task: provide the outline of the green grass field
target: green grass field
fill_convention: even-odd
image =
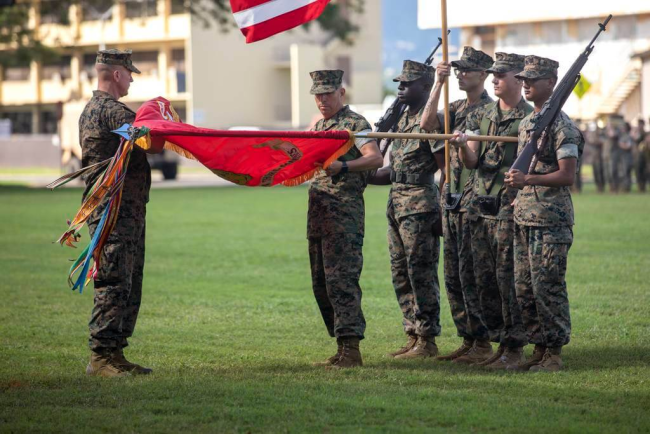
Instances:
[[[323,359],[335,351],[335,344],[327,335],[311,292],[305,228],[306,188],[153,190],[148,210],[147,251],[143,305],[136,333],[126,356],[155,369],[151,376],[108,380],[83,375],[88,358],[87,326],[93,298],[91,287],[82,294],[72,293],[65,285],[69,259],[79,252],[53,244],[80,203],[80,189],[53,192],[0,186],[0,432],[353,432],[357,431],[522,432],[650,432],[650,197],[639,195],[602,196],[588,193],[575,197],[577,224],[569,262],[568,279],[574,329],[572,341],[563,354],[567,369],[559,373],[495,373],[433,361],[405,362],[386,358],[384,354],[404,344],[399,310],[392,291],[386,242],[386,188],[371,187],[366,192],[367,234],[364,248],[363,305],[368,324],[366,339],[362,344],[365,368],[332,372],[310,366],[311,361]],[[446,353],[459,345],[443,293],[441,350]]]

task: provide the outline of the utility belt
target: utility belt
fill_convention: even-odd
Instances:
[[[400,183],[414,185],[434,185],[435,183],[434,175],[430,172],[422,173],[415,173],[397,172],[391,170],[390,175],[390,179],[392,183]]]

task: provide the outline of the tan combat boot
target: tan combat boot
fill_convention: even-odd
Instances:
[[[546,351],[546,347],[538,344],[536,344],[533,353],[529,359],[523,363],[518,366],[519,367],[507,368],[507,369],[511,370],[528,371],[531,367],[540,363],[541,362]]]
[[[431,336],[418,336],[416,343],[410,350],[402,354],[395,356],[395,359],[410,359],[421,358],[436,357],[438,354],[438,348],[435,342],[435,337]]]
[[[474,343],[474,340],[467,338],[465,338],[462,343],[460,347],[451,353],[447,355],[443,356],[437,356],[436,360],[446,361],[450,361],[455,359],[467,353],[472,347]]]
[[[337,352],[332,356],[331,356],[325,360],[320,362],[316,362],[312,363],[312,366],[320,367],[323,366],[330,366],[334,364],[338,359],[341,355],[343,346],[341,340],[341,338],[337,338]]]
[[[485,366],[490,364],[494,362],[500,358],[504,353],[506,348],[504,345],[500,344],[496,352],[490,357],[489,358],[475,364],[477,366]]]
[[[337,360],[330,366],[326,367],[326,369],[340,369],[358,367],[364,366],[363,365],[361,354],[359,348],[359,338],[353,337],[343,337],[341,340],[342,346],[341,353]]]
[[[555,372],[559,371],[563,369],[563,365],[561,357],[561,353],[562,347],[548,347],[541,362],[538,364],[531,367],[528,371],[535,372]]]
[[[403,354],[409,351],[416,345],[417,341],[417,335],[412,334],[408,334],[408,340],[406,344],[402,347],[396,351],[388,354],[391,357],[395,357],[399,355]]]
[[[91,352],[90,361],[86,369],[86,374],[91,376],[112,377],[124,377],[129,375],[129,372],[125,370],[115,363],[113,359],[113,351],[105,350],[101,352]]]
[[[491,358],[493,356],[493,352],[492,347],[489,341],[485,340],[476,340],[474,344],[470,350],[463,355],[452,360],[453,363],[464,364],[468,364],[470,365],[479,363]]]
[[[502,355],[498,359],[491,363],[483,366],[489,369],[496,370],[516,369],[519,365],[525,362],[525,358],[523,350],[523,347],[506,347]]]
[[[123,349],[117,349],[113,354],[112,360],[114,364],[115,364],[123,370],[131,373],[135,375],[146,375],[151,373],[154,371],[150,368],[147,368],[137,364],[128,361],[125,357],[123,353]]]

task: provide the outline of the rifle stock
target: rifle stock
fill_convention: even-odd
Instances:
[[[527,175],[530,170],[536,163],[536,157],[543,144],[538,147],[538,144],[544,132],[548,133],[548,129],[551,128],[560,113],[563,106],[577,84],[580,78],[580,72],[586,63],[590,55],[594,48],[594,43],[602,31],[606,31],[606,27],[613,15],[609,15],[603,23],[599,23],[599,30],[583,52],[578,57],[559,83],[551,96],[544,104],[540,112],[535,115],[533,119],[534,125],[533,129],[529,131],[526,144],[509,170],[518,170]]]

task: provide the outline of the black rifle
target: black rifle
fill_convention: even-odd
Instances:
[[[395,132],[399,120],[407,107],[406,104],[400,103],[398,98],[396,98],[384,114],[375,125],[375,132]],[[430,66],[437,51],[442,44],[442,38],[438,37],[438,43],[431,53],[424,62],[425,65]],[[391,139],[382,139],[382,143],[380,149],[383,157],[390,145]],[[449,35],[450,30],[448,32]]]
[[[583,52],[579,56],[558,85],[550,97],[544,104],[541,110],[532,119],[534,126],[529,133],[526,145],[512,165],[510,170],[518,170],[527,175],[530,169],[536,165],[538,152],[542,149],[549,135],[549,130],[552,126],[560,113],[563,106],[577,84],[581,78],[580,72],[586,63],[590,54],[594,48],[593,44],[599,36],[601,32],[606,31],[606,27],[613,15],[609,15],[607,19],[603,23],[599,23],[599,30]]]

